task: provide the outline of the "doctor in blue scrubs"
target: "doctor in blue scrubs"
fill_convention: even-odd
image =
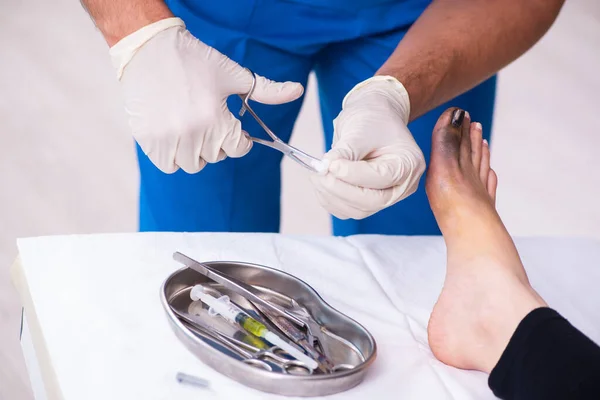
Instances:
[[[281,153],[260,145],[253,146],[247,135],[264,137],[264,133],[250,115],[237,119],[241,103],[238,94],[248,93],[253,81],[250,69],[259,77],[252,97],[254,110],[277,135],[288,141],[302,103],[303,93],[310,71],[317,73],[328,170],[310,176],[320,204],[333,215],[334,234],[439,234],[421,182],[430,149],[432,127],[443,109],[453,105],[470,111],[472,120],[482,122],[484,138],[489,139],[494,106],[497,71],[523,54],[543,36],[558,15],[564,0],[125,0],[81,0],[110,47],[110,55],[120,81],[131,130],[137,144],[140,175],[140,231],[228,231],[275,232],[279,230]]]

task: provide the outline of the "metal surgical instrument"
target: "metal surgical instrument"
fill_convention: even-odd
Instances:
[[[260,310],[270,322],[271,322],[305,351],[318,363],[318,367],[322,372],[327,373],[331,372],[335,367],[331,361],[314,347],[314,340],[310,340],[307,335],[284,317],[274,315],[269,311],[257,304],[253,305]]]
[[[265,300],[259,295],[262,293],[251,285],[240,281],[205,264],[199,262],[179,252],[175,252],[172,258],[191,269],[219,283],[231,291],[240,295],[261,308],[263,313],[266,309],[271,314],[280,316],[290,320],[299,326],[307,328],[307,335],[310,344],[314,345],[315,339],[317,340],[325,356],[330,356],[331,352],[327,344],[326,336],[342,343],[352,350],[364,361],[364,357],[356,347],[352,345],[346,340],[334,334],[317,322],[304,307],[300,306],[295,300],[292,300],[292,309],[285,309],[271,302]]]
[[[280,352],[285,352],[280,347],[275,346],[264,348],[252,344],[226,335],[215,328],[207,325],[202,321],[194,318],[187,313],[176,308],[170,303],[170,308],[180,319],[184,321],[187,328],[200,337],[215,341],[241,357],[244,363],[270,371],[277,370],[283,373],[293,373],[312,374],[313,370],[303,362],[283,356]]]
[[[288,311],[298,318],[301,319],[307,328],[309,340],[314,343],[315,339],[319,344],[325,354],[330,354],[331,351],[327,345],[327,341],[324,337],[327,336],[341,343],[353,351],[360,358],[361,362],[365,362],[365,357],[357,347],[347,340],[335,334],[325,327],[321,325],[313,319],[309,312],[303,307],[299,305],[293,298],[291,302],[292,309]]]
[[[260,296],[261,292],[252,286],[227,275],[205,264],[199,262],[179,252],[174,252],[173,258],[187,267],[219,283],[224,287],[269,310],[275,314],[285,317],[289,319],[300,326],[306,326],[306,321],[279,306],[265,300]]]
[[[247,94],[243,95],[239,95],[242,100],[242,106],[239,113],[240,117],[244,115],[247,110],[257,122],[267,133],[274,141],[265,140],[250,136],[249,137],[252,141],[277,150],[279,151],[304,167],[315,173],[319,173],[327,169],[326,167],[326,163],[286,143],[273,133],[251,108],[249,102],[256,86],[256,75],[250,70],[253,79],[251,88]]]

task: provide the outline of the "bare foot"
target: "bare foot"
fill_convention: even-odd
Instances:
[[[447,248],[447,271],[443,289],[431,315],[428,327],[429,344],[435,356],[441,361],[454,367],[490,372],[496,364],[520,321],[531,311],[547,305],[531,287],[517,251],[512,240],[495,209],[497,178],[490,166],[489,146],[482,139],[481,125],[471,122],[469,116],[460,110],[449,109],[440,118],[433,132],[431,160],[427,175],[426,189],[430,204],[445,240]]]

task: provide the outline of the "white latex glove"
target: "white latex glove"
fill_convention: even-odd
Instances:
[[[223,160],[226,156],[241,157],[251,149],[252,143],[241,129],[241,123],[228,109],[226,102],[228,95],[249,93],[252,83],[251,73],[213,48],[200,41],[188,31],[180,18],[168,18],[149,25],[122,39],[109,50],[121,84],[130,125],[134,137],[150,160],[163,172],[172,173],[180,168],[189,173],[199,172],[206,164]],[[265,104],[282,104],[299,98],[303,92],[302,84],[290,82],[278,83],[258,76],[252,99]]]
[[[424,156],[407,127],[410,110],[410,103],[407,91],[401,83],[393,77],[378,76],[369,79],[355,86],[344,98],[342,110],[334,122],[334,135],[332,149],[323,157],[330,162],[327,174],[321,175],[312,175],[311,179],[321,205],[331,214],[341,219],[362,219],[394,204],[415,192],[425,168]]]

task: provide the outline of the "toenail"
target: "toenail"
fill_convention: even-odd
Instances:
[[[482,124],[478,122],[476,122],[475,125],[476,129],[481,130],[482,130]]]
[[[483,143],[485,146],[489,146],[489,144],[487,140],[485,139],[483,139]]]
[[[465,111],[460,109],[458,109],[454,112],[451,123],[454,127],[459,127],[462,125],[465,115]]]

